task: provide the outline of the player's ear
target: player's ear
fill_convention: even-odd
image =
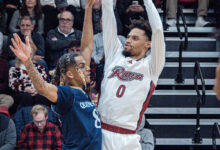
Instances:
[[[73,79],[74,77],[73,73],[69,70],[66,72],[66,76],[69,78]]]
[[[146,41],[144,45],[145,49],[148,50],[151,46],[151,41]]]

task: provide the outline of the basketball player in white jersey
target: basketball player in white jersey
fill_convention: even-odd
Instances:
[[[124,48],[117,37],[117,33],[116,22],[113,10],[113,0],[102,0],[103,37],[104,43],[105,60],[104,75],[101,87],[101,93],[98,108],[102,122],[102,150],[141,150],[140,140],[140,136],[136,134],[136,131],[141,122],[141,119],[148,105],[151,96],[156,86],[160,74],[165,64],[165,47],[162,23],[161,22],[160,17],[154,5],[151,0],[144,0],[144,2],[148,15],[150,26],[147,22],[141,21],[134,21],[129,34]]]

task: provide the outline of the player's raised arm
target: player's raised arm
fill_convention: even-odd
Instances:
[[[92,8],[95,0],[86,0],[85,13],[83,29],[83,32],[81,42],[81,54],[84,58],[86,62],[86,65],[89,66],[90,66],[91,56],[93,49],[93,34],[92,17]]]
[[[57,102],[57,87],[44,81],[40,73],[35,68],[31,59],[31,48],[28,37],[26,37],[26,43],[23,43],[18,35],[15,33],[13,38],[12,39],[13,48],[11,45],[10,48],[18,58],[22,61],[26,68],[29,76],[31,80],[39,94],[40,94],[46,97],[51,101],[55,103]]]
[[[151,45],[152,67],[151,65],[152,74],[153,76],[158,77],[160,74],[164,66],[165,62],[165,46],[164,39],[163,28],[161,20],[159,14],[154,5],[152,1],[153,0],[144,0],[144,2],[147,12],[149,20],[150,25],[152,29],[152,38]]]
[[[109,58],[108,57],[113,55],[117,49],[121,46],[121,44],[117,37],[117,26],[115,17],[113,7],[113,0],[102,0],[102,16],[103,34],[103,40],[104,44],[105,58]]]

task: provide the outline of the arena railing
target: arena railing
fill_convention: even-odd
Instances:
[[[197,95],[197,103],[196,107],[197,111],[196,118],[196,129],[194,133],[194,138],[192,139],[193,143],[202,143],[202,139],[200,135],[200,107],[205,104],[206,98],[206,97],[205,80],[204,80],[202,72],[199,61],[197,61],[195,62],[194,73],[194,84]],[[202,89],[201,91],[201,93],[199,89],[198,80],[200,77]]]
[[[175,79],[177,83],[183,83],[184,81],[182,70],[182,64],[183,60],[182,55],[184,49],[186,51],[188,47],[188,30],[185,18],[183,11],[183,7],[180,5],[178,5],[177,16],[177,26],[176,24],[178,34],[180,38],[179,53],[179,62],[178,60],[179,64],[178,71],[176,79]],[[180,27],[180,18],[181,18],[183,22],[184,32],[184,41],[181,39],[183,39],[183,35]]]
[[[212,129],[212,140],[213,150],[217,150],[216,139],[218,134],[219,137],[220,135],[220,130],[219,126],[217,122],[215,122]]]

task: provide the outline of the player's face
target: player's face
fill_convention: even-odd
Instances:
[[[127,37],[127,38],[124,48],[123,54],[127,57],[132,57],[138,59],[143,58],[145,56],[146,52],[150,47],[150,41],[148,41],[148,39],[145,35],[145,31],[137,28],[135,28],[131,30]]]
[[[46,116],[45,115],[43,112],[39,112],[37,115],[33,115],[33,121],[36,126],[38,129],[38,130],[42,132],[44,129],[46,125],[46,122],[48,117]]]
[[[82,56],[79,56],[75,57],[75,60],[80,69],[80,71],[81,69],[85,77],[86,83],[90,83],[90,67],[86,65],[86,63],[83,57]]]
[[[77,69],[73,67],[72,67],[68,70],[71,71],[74,77],[73,78],[74,82],[75,82],[79,85],[84,85],[90,83],[90,68],[86,65],[85,61],[82,56],[78,56],[74,58],[76,62],[78,67],[77,68]]]

